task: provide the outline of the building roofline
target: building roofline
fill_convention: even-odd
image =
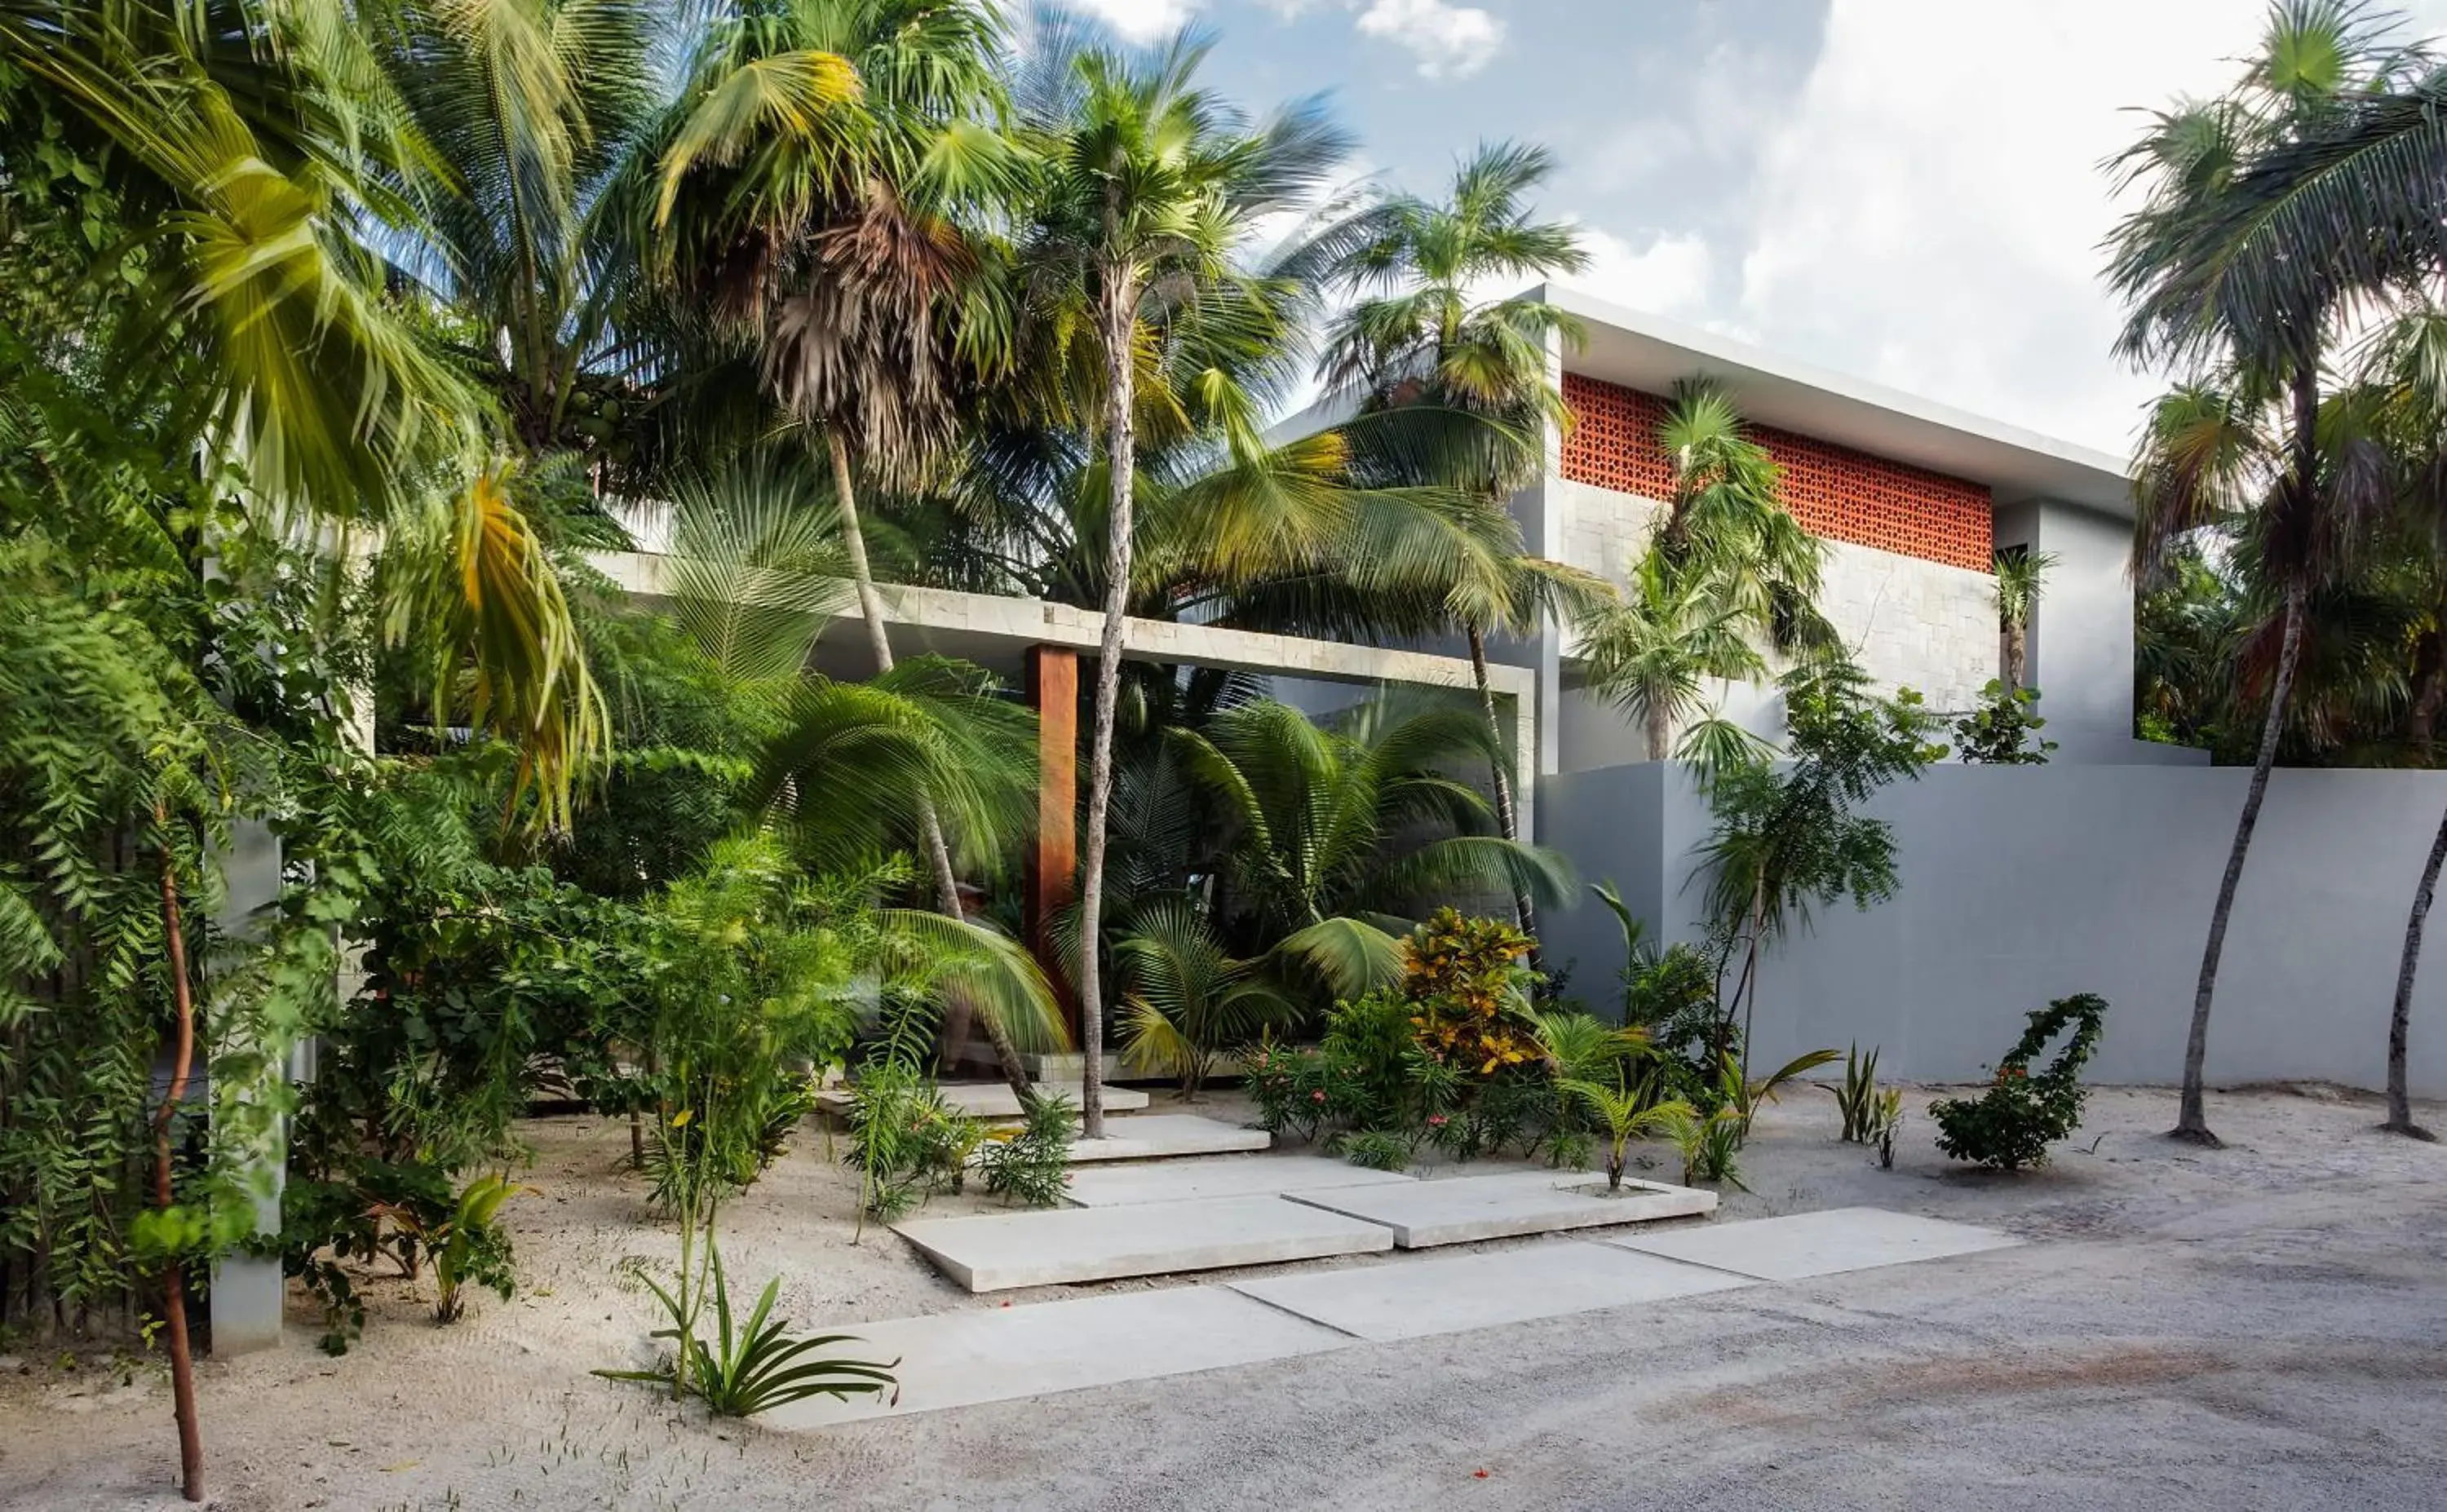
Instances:
[[[1528,294],[1578,317],[1587,326],[1587,344],[1563,357],[1565,371],[1650,392],[1662,392],[1679,378],[1709,377],[1726,387],[1746,419],[1987,485],[1999,505],[2041,499],[2067,502],[2129,519],[2133,513],[2132,485],[2124,459],[1756,348],[1678,321],[1623,308],[1569,286],[1548,282]]]

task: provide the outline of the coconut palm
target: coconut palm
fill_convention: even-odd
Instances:
[[[2180,538],[2231,510],[2254,515],[2263,572],[2281,600],[2278,645],[2253,770],[2211,915],[2195,990],[2175,1138],[2215,1145],[2206,1119],[2203,1083],[2208,1030],[2224,938],[2294,690],[2308,598],[2340,577],[2371,520],[2375,479],[2321,444],[2322,387],[2337,318],[2436,267],[2435,225],[2447,166],[2447,127],[2436,107],[2447,84],[2419,55],[2392,47],[2360,7],[2334,0],[2293,0],[2274,8],[2262,49],[2228,94],[2162,113],[2113,167],[2142,201],[2112,235],[2109,282],[2131,305],[2117,350],[2136,362],[2185,364],[2199,380],[2173,392],[2153,416],[2137,461],[2135,571],[2145,581]]]
[[[1094,409],[1106,483],[1104,618],[1094,695],[1080,902],[1079,992],[1087,1072],[1082,1109],[1084,1136],[1101,1138],[1102,982],[1098,950],[1114,732],[1132,576],[1141,364],[1182,312],[1196,312],[1206,329],[1263,331],[1281,323],[1278,288],[1235,267],[1232,257],[1259,217],[1296,207],[1344,152],[1344,140],[1314,106],[1298,107],[1254,126],[1197,80],[1208,45],[1186,34],[1152,54],[1133,55],[1060,37],[1040,37],[1020,99],[1022,131],[1037,162],[1020,252],[1041,306],[1074,317],[1103,363],[1104,383]],[[1238,389],[1184,385],[1164,394],[1191,393],[1204,417],[1243,451],[1259,446],[1257,416]]]
[[[1527,198],[1553,169],[1551,156],[1540,147],[1489,142],[1461,163],[1443,202],[1403,195],[1359,212],[1331,238],[1348,243],[1333,273],[1363,296],[1335,323],[1319,370],[1330,390],[1356,395],[1371,409],[1402,408],[1401,433],[1434,436],[1432,451],[1409,446],[1388,457],[1393,471],[1416,470],[1413,482],[1450,484],[1501,505],[1536,475],[1546,425],[1568,426],[1572,418],[1548,372],[1548,347],[1584,338],[1579,321],[1550,302],[1522,293],[1489,300],[1480,293],[1491,283],[1540,280],[1587,266],[1569,224],[1533,221]],[[1558,606],[1584,612],[1605,595],[1601,579],[1514,550],[1443,586],[1450,618],[1465,631],[1484,714],[1501,745],[1502,730],[1488,673],[1487,636],[1537,631]],[[1501,831],[1507,839],[1521,839],[1509,764],[1499,758],[1490,772]],[[1535,933],[1534,908],[1525,894],[1514,900],[1523,928]],[[1363,428],[1370,440],[1388,427]]]

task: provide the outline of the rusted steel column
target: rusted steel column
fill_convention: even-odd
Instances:
[[[1051,926],[1075,898],[1077,864],[1076,781],[1077,777],[1078,655],[1069,648],[1036,645],[1027,653],[1027,682],[1030,700],[1038,717],[1039,820],[1027,871],[1025,918],[1030,945],[1061,998],[1074,1039],[1080,1029],[1078,1006],[1053,943]]]

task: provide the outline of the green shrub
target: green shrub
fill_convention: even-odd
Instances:
[[[1073,1135],[1073,1107],[1062,1095],[1031,1091],[1024,1100],[1024,1121],[1018,1130],[989,1132],[978,1160],[986,1192],[1030,1207],[1053,1207],[1061,1203],[1069,1180],[1069,1162]]]
[[[1401,1134],[1385,1130],[1362,1130],[1345,1136],[1341,1145],[1342,1153],[1352,1164],[1365,1168],[1389,1171],[1401,1171],[1410,1163],[1414,1148],[1413,1140]]]
[[[1999,1064],[1991,1086],[1979,1099],[1944,1099],[1931,1104],[1930,1112],[1940,1127],[1936,1145],[1947,1156],[2007,1171],[2047,1163],[2049,1143],[2068,1137],[2079,1125],[2086,1093],[2078,1082],[2079,1071],[2096,1050],[2107,1004],[2095,994],[2085,993],[2058,1000],[2029,1014],[2024,1033]],[[2042,1072],[2031,1073],[2028,1064],[2070,1026],[2073,1032],[2054,1061]]]
[[[907,1213],[934,1192],[961,1188],[968,1162],[984,1142],[989,1130],[952,1108],[931,1078],[903,1061],[889,1058],[864,1067],[850,1088],[849,1135],[845,1162],[863,1171],[865,1212],[885,1222]]]
[[[1513,924],[1491,918],[1467,918],[1451,907],[1441,908],[1409,938],[1401,990],[1411,1030],[1424,1051],[1442,1065],[1473,1069],[1481,1078],[1537,1059],[1541,1052],[1529,1009],[1538,974],[1524,963],[1536,942]]]
[[[1863,1058],[1855,1043],[1847,1049],[1843,1084],[1827,1088],[1836,1099],[1842,1122],[1841,1140],[1846,1143],[1869,1143],[1876,1142],[1881,1100],[1875,1077],[1879,1052],[1875,1048]]]
[[[2001,680],[1991,679],[1982,688],[1980,707],[1959,719],[1953,727],[1960,759],[1967,764],[2044,765],[2058,745],[2039,735],[2048,721],[2036,711],[2041,693],[2033,686],[2008,690]]]

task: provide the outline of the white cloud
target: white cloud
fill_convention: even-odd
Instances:
[[[1061,0],[1067,8],[1105,22],[1125,41],[1143,44],[1165,40],[1187,22],[1198,8],[1199,0]]]
[[[2254,41],[2263,12],[2230,0],[2072,0],[1970,7],[1954,0],[1833,0],[1817,66],[1762,152],[1752,194],[1750,243],[1741,260],[1739,316],[1769,347],[2114,452],[2124,452],[2155,379],[2122,369],[2109,356],[2120,312],[2100,283],[2101,244],[2118,213],[2101,161],[2133,141],[2142,123],[2133,109],[2223,86]]]
[[[1566,276],[1565,282],[1629,309],[1688,319],[1702,319],[1708,314],[1715,258],[1705,238],[1695,233],[1660,233],[1639,251],[1622,238],[1597,228],[1581,227],[1580,238],[1590,264],[1584,272]]]
[[[1432,79],[1465,78],[1485,66],[1501,47],[1507,32],[1503,23],[1482,8],[1451,4],[1446,0],[1369,0],[1355,25],[1362,34],[1394,42],[1415,55],[1419,75]]]

